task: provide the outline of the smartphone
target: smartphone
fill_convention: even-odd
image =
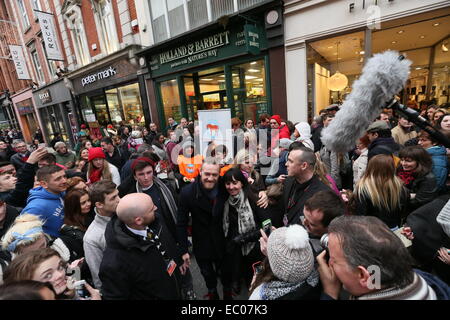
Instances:
[[[254,274],[259,274],[263,269],[262,265],[262,261],[259,261],[255,262],[252,266]]]
[[[90,298],[90,296],[89,291],[87,290],[85,286],[86,282],[85,280],[82,280],[75,282],[74,286],[76,291],[76,295],[80,298],[85,298],[83,299]]]
[[[271,233],[272,227],[271,219],[267,219],[262,222],[262,228],[268,237],[269,237],[270,233]]]

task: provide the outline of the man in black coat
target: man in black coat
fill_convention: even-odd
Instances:
[[[153,203],[151,197],[142,193],[137,193],[128,195],[121,199],[117,207],[117,214],[108,224],[105,232],[106,246],[100,267],[99,276],[102,283],[102,294],[104,300],[177,300],[181,298],[180,287],[180,272],[185,272],[180,254],[175,242],[168,231],[163,220],[154,212],[158,209]]]
[[[23,141],[20,140],[15,142],[13,146],[17,152],[17,153],[11,156],[10,161],[13,164],[17,171],[21,169],[25,164],[27,160],[30,155],[30,153],[27,149],[27,144]]]
[[[391,131],[388,124],[385,121],[379,120],[374,122],[368,127],[367,131],[368,137],[371,143],[368,147],[368,161],[374,156],[379,154],[392,155],[398,155],[399,149],[400,151],[400,146],[397,144],[392,136]]]
[[[301,147],[291,151],[288,156],[288,159],[286,163],[288,175],[284,183],[283,203],[284,207],[282,212],[284,213],[283,219],[283,223],[285,226],[293,224],[302,224],[303,210],[305,202],[314,195],[318,191],[330,190],[330,188],[321,181],[314,173],[314,168],[316,160],[315,154],[309,148]]]
[[[190,256],[188,250],[188,238],[187,229],[190,213],[192,218],[192,234],[193,250],[199,267],[208,289],[208,298],[212,300],[220,299],[216,287],[219,272],[224,290],[224,298],[231,298],[231,274],[224,272],[223,266],[224,244],[222,223],[221,218],[213,215],[219,191],[218,184],[220,169],[220,165],[208,159],[203,164],[200,172],[200,176],[196,178],[196,181],[186,186],[181,190],[180,199],[180,205],[178,211],[177,226],[178,239],[186,268],[190,263]]]
[[[124,149],[120,150],[119,148],[115,147],[111,138],[109,137],[104,137],[101,141],[101,146],[104,153],[107,161],[117,167],[120,173],[120,171],[123,166],[128,159],[129,157],[129,152],[124,152]]]

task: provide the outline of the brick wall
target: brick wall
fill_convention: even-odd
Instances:
[[[91,57],[93,57],[101,53],[101,47],[97,32],[93,10],[90,0],[82,0],[81,8],[85,29],[89,50]],[[95,43],[97,45],[97,49],[95,50],[92,49],[92,45]]]
[[[136,19],[137,19],[137,14],[135,0],[127,0],[129,9],[130,16],[130,20],[132,21]],[[139,33],[139,29],[137,28],[133,28],[132,33],[135,34]]]

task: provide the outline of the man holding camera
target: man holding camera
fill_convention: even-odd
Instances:
[[[365,216],[342,216],[331,221],[328,229],[329,235],[328,245],[329,261],[326,260],[327,251],[322,252],[317,258],[319,269],[320,277],[324,292],[322,296],[323,300],[338,299],[342,288],[349,292],[351,300],[448,300],[450,296],[450,288],[438,278],[425,272],[412,269],[413,260],[401,241],[382,221],[375,217]]]

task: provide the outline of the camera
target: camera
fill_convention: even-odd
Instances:
[[[330,258],[328,246],[329,237],[327,233],[323,234],[320,240],[320,243],[322,247],[326,252],[325,256],[325,260],[327,261],[328,264]]]

